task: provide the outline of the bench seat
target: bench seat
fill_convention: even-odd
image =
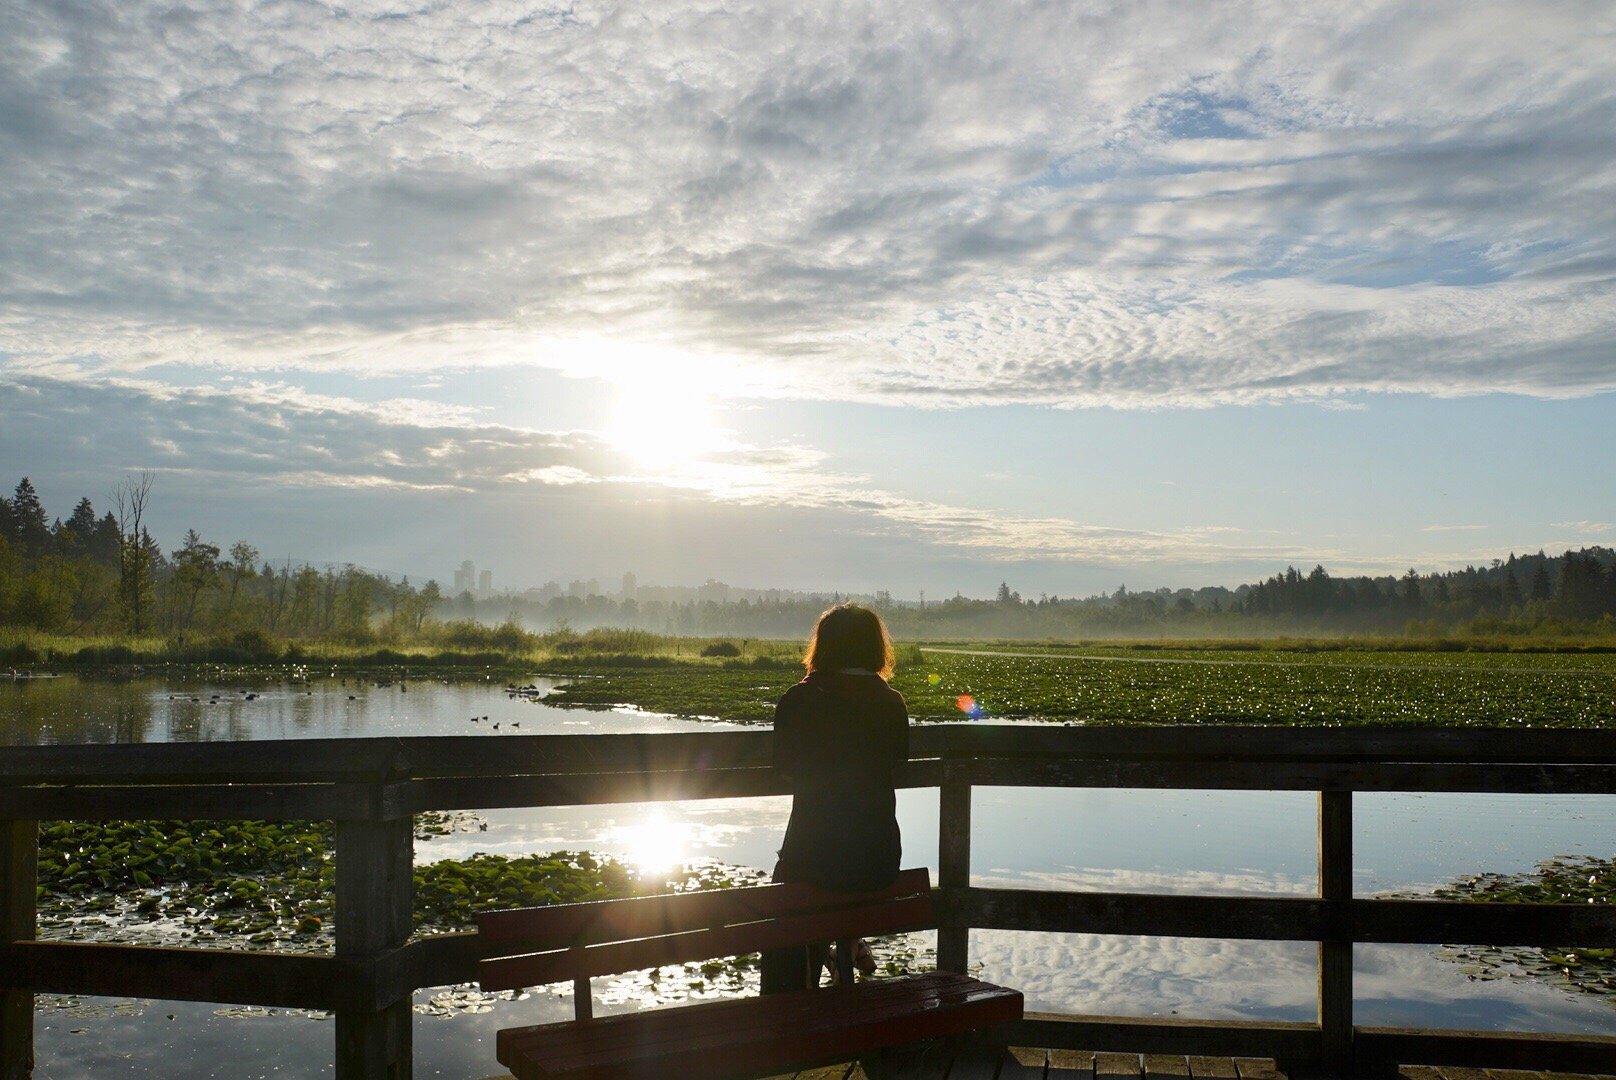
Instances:
[[[778,1070],[782,1062],[801,1068],[848,1060],[894,1044],[964,1034],[1020,1019],[1023,1005],[1022,993],[956,974],[936,972],[826,989],[817,989],[502,1030],[497,1037],[498,1060],[520,1080],[627,1080],[680,1077],[708,1080],[740,1080]]]

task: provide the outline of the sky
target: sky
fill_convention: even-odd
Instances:
[[[267,553],[442,578],[468,557],[513,587],[586,576],[828,589],[985,593],[1006,579],[1026,594],[1242,581],[1294,564],[1389,574],[1616,539],[1616,9],[1608,3],[1127,4],[294,2],[168,4],[0,0],[0,481],[27,473],[57,513],[143,469],[157,477],[152,518],[165,545],[191,525],[220,542],[249,537]]]

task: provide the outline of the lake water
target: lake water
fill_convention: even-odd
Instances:
[[[1315,796],[1305,793],[978,788],[974,795],[974,882],[1024,888],[1080,888],[1236,894],[1309,894],[1315,890]],[[638,711],[563,709],[505,694],[502,680],[449,683],[421,680],[381,688],[366,680],[85,680],[66,678],[0,683],[0,743],[160,741],[453,734],[485,735],[714,730],[719,724]],[[1219,1018],[1312,1019],[1314,945],[975,931],[971,951],[986,977],[1023,989],[1030,1010]],[[333,1023],[324,1016],[170,1002],[41,998],[36,1019],[40,1077],[199,1077],[315,1076],[329,1073]],[[1355,804],[1357,893],[1428,889],[1478,871],[1519,872],[1556,853],[1609,856],[1616,847],[1616,797],[1441,795],[1359,795]],[[482,811],[477,827],[416,844],[418,861],[587,847],[651,868],[709,860],[767,870],[785,825],[790,800],[771,798],[531,810]],[[1430,947],[1358,946],[1355,961],[1359,1023],[1616,1034],[1616,1003],[1530,977],[1475,981],[1465,963]],[[511,1000],[467,1003],[446,989],[418,994],[414,1053],[418,1076],[479,1077],[496,1073],[492,1034],[501,1026],[569,1017],[572,1003],[562,987]],[[936,866],[936,791],[901,791],[898,805],[909,865]],[[641,975],[596,982],[598,1012],[632,1009],[669,1000]],[[676,997],[721,992],[684,987]]]

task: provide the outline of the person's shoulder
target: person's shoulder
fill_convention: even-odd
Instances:
[[[817,691],[805,679],[796,683],[786,690],[777,701],[777,707],[782,708],[795,707]]]
[[[890,702],[895,712],[902,715],[906,720],[908,714],[906,700],[900,691],[888,684],[888,688],[890,692]]]

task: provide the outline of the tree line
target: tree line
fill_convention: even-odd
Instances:
[[[1117,590],[1089,597],[1024,596],[1004,582],[992,599],[953,597],[929,603],[900,602],[884,591],[855,597],[833,594],[685,601],[570,593],[544,599],[445,597],[433,580],[419,587],[361,568],[271,562],[246,539],[223,547],[190,530],[166,552],[152,537],[146,522],[150,477],[123,482],[103,513],[83,497],[66,518],[50,518],[28,478],[0,501],[0,625],[60,632],[330,639],[361,645],[431,638],[453,645],[488,644],[472,624],[500,624],[535,630],[622,628],[677,635],[797,638],[825,605],[855,598],[881,609],[899,638],[1059,638],[1118,636],[1248,636],[1261,634],[1443,632],[1464,628],[1496,633],[1616,633],[1616,551],[1596,546],[1552,556],[1539,552],[1431,574],[1335,577],[1319,565],[1304,573],[1295,568],[1237,588]]]
[[[112,508],[100,513],[88,497],[81,498],[67,518],[50,518],[30,481],[23,477],[9,497],[0,497],[0,625],[56,632],[312,638],[328,638],[365,644],[417,634],[442,599],[434,582],[420,588],[352,565],[320,567],[286,560],[274,565],[249,541],[239,540],[225,548],[189,529],[177,545],[165,552],[152,536],[145,520],[152,479],[143,476],[124,482],[112,496]]]
[[[963,638],[1049,638],[1179,635],[1207,637],[1323,633],[1443,633],[1462,628],[1492,633],[1616,633],[1616,552],[1595,546],[1553,557],[1541,552],[1454,571],[1428,574],[1334,577],[1320,565],[1305,574],[1292,567],[1263,581],[1238,586],[1116,591],[1090,597],[1024,596],[1004,582],[991,600],[956,596],[928,603],[898,602],[887,592],[859,595],[831,594],[731,600],[645,601],[623,596],[562,594],[539,601],[510,597],[476,600],[464,593],[445,602],[444,609],[458,618],[488,623],[511,621],[539,630],[618,627],[678,635],[797,637],[828,604],[852,598],[881,610],[896,636],[912,640]]]

